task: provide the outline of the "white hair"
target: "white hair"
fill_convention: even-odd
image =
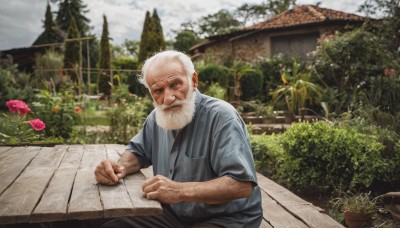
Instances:
[[[178,61],[181,63],[182,67],[186,74],[188,79],[189,84],[191,85],[192,77],[192,76],[195,71],[194,65],[189,56],[181,52],[173,50],[169,50],[157,53],[151,57],[146,60],[142,68],[141,73],[138,77],[139,82],[144,85],[149,90],[149,86],[146,80],[147,74],[147,73],[151,67],[155,64],[168,64],[170,60],[171,61]]]

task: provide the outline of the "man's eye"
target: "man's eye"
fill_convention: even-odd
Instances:
[[[170,86],[173,88],[179,87],[178,86],[179,84],[178,83],[174,83]]]
[[[154,92],[152,93],[156,93],[157,94],[161,92],[161,89],[157,89],[152,91]]]

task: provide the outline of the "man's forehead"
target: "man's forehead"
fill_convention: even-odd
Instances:
[[[176,78],[182,78],[184,77],[184,73],[182,71],[178,70],[172,70],[167,72],[161,73],[161,72],[157,74],[153,75],[149,75],[149,82],[148,82],[150,86],[157,84],[159,82],[167,82],[172,80]]]

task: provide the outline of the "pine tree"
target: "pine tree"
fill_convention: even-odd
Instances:
[[[79,65],[80,52],[79,54],[80,48],[79,41],[69,41],[65,43],[64,62],[64,67],[67,68],[74,68],[78,63]],[[68,29],[68,39],[72,39],[81,37],[80,36],[79,31],[78,31],[74,17],[71,17],[71,23],[69,28]],[[74,82],[77,78],[77,72],[73,71],[69,71],[70,76],[71,74],[71,78]]]
[[[79,32],[82,38],[88,34],[90,28],[89,25],[90,20],[86,17],[83,15],[89,11],[87,10],[86,9],[87,5],[83,5],[82,0],[64,0],[62,1],[60,0],[58,14],[57,12],[56,22],[57,24],[60,28],[61,29],[65,31],[69,28],[71,21],[71,17],[74,17]]]
[[[105,15],[103,15],[103,29],[100,44],[100,51],[99,66],[102,70],[99,76],[99,82],[98,84],[99,92],[103,93],[105,96],[109,96],[111,93],[111,87],[110,82],[111,82],[109,70],[111,67],[111,56],[109,40],[109,36],[107,19]]]
[[[45,44],[52,43],[60,42],[62,40],[61,39],[57,34],[55,31],[55,23],[54,23],[51,11],[50,5],[48,3],[47,6],[45,15],[44,26],[43,26],[45,30],[42,33],[34,42],[33,45]]]

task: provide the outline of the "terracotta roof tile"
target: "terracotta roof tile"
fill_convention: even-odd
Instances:
[[[364,21],[368,18],[343,12],[319,7],[311,5],[301,5],[303,6],[298,6],[292,9],[279,14],[272,18],[263,22],[258,23],[251,26],[246,27],[242,30],[251,30],[268,29],[290,27],[301,25],[313,24],[317,23],[333,21]]]

